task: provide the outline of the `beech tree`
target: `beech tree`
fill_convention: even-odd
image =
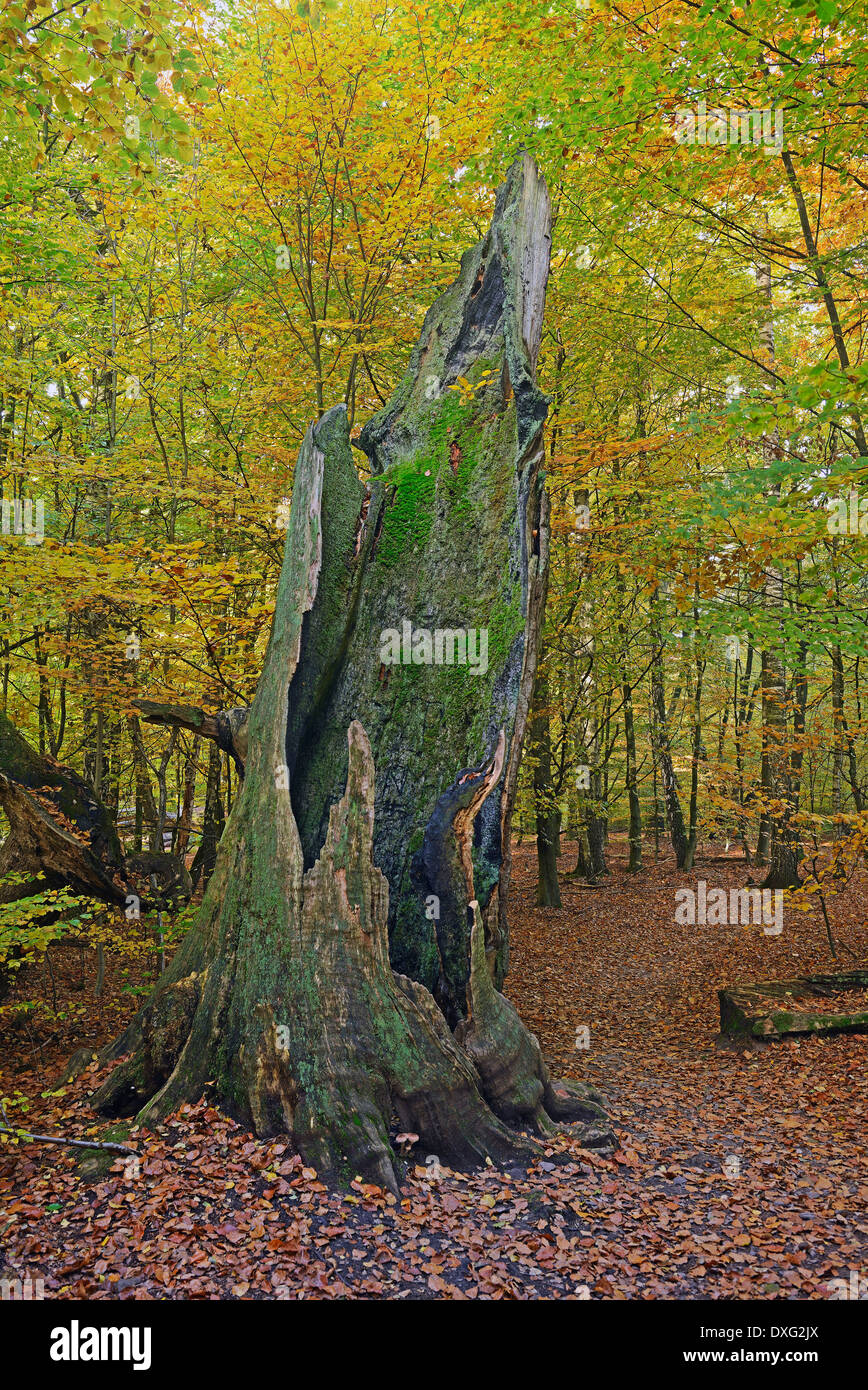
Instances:
[[[394,1190],[398,1173],[389,1135],[392,1116],[449,1164],[529,1155],[533,1142],[508,1126],[546,1133],[559,1119],[577,1122],[585,1145],[612,1143],[597,1096],[582,1084],[552,1083],[537,1042],[496,987],[506,969],[510,818],[535,669],[548,566],[548,508],[540,467],[546,400],[534,384],[552,237],[549,195],[533,161],[525,155],[509,171],[487,235],[462,260],[459,278],[429,310],[406,374],[392,397],[359,437],[372,473],[367,489],[354,468],[346,406],[329,409],[307,432],[295,471],[288,531],[270,641],[247,725],[243,786],[230,816],[199,916],[153,995],[108,1055],[127,1055],[93,1098],[100,1113],[154,1122],[206,1093],[262,1135],[287,1132],[307,1161],[332,1178],[361,1173]]]

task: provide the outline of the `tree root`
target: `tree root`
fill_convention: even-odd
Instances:
[[[511,1002],[494,987],[486,956],[483,925],[478,903],[474,900],[469,906],[472,913],[470,980],[468,986],[468,1018],[458,1025],[455,1035],[474,1063],[481,1079],[482,1092],[494,1114],[509,1124],[527,1125],[539,1134],[550,1134],[555,1128],[553,1121],[581,1123],[578,1135],[584,1147],[611,1149],[616,1143],[596,1093],[579,1083],[552,1082],[536,1036],[528,1031]]]
[[[327,1178],[348,1180],[357,1174],[397,1192],[399,1166],[388,1139],[392,1114],[444,1163],[461,1167],[491,1159],[498,1162],[528,1161],[538,1152],[532,1142],[509,1131],[484,1103],[473,1066],[457,1045],[431,995],[420,985],[391,971],[387,955],[388,884],[372,861],[374,769],[369,743],[359,723],[349,729],[349,770],[346,795],[332,808],[324,850],[300,885],[297,951],[284,981],[250,963],[241,978],[243,958],[236,949],[230,964],[216,963],[205,978],[192,974],[163,988],[140,1014],[141,1042],[136,1054],[116,1069],[93,1098],[98,1111],[111,1116],[138,1113],[139,1124],[160,1119],[182,1101],[198,1098],[213,1071],[216,1100],[247,1120],[260,1136],[288,1132],[303,1158]],[[251,996],[251,989],[260,995],[253,1011],[239,1018],[237,1001]],[[219,1040],[227,1034],[241,1045],[225,1049]]]

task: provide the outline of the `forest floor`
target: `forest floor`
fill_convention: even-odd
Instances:
[[[555,1075],[583,1076],[600,1088],[622,1145],[611,1160],[589,1155],[567,1139],[528,1172],[487,1169],[470,1175],[411,1166],[401,1200],[359,1183],[347,1194],[328,1192],[279,1141],[258,1141],[205,1105],[186,1109],[156,1133],[135,1132],[138,1168],[121,1157],[107,1176],[87,1182],[66,1150],[33,1143],[0,1150],[0,1277],[41,1278],[48,1298],[690,1298],[829,1298],[829,1281],[868,1271],[868,1036],[771,1043],[749,1052],[717,1050],[718,987],[850,966],[868,961],[868,878],[862,869],[832,909],[842,955],[833,963],[818,915],[787,911],[781,936],[764,936],[759,928],[675,925],[675,888],[705,878],[709,886],[742,887],[749,874],[740,858],[700,858],[692,875],[679,874],[669,858],[628,876],[622,839],[614,838],[608,858],[612,873],[597,890],[563,877],[561,910],[534,908],[535,854],[532,844],[515,849],[509,994],[542,1045]],[[30,1100],[14,1119],[37,1133],[95,1134],[86,1104],[93,1071],[58,1096],[43,1095],[74,1048],[107,1042],[133,1009],[128,980],[110,959],[101,1004],[82,1011],[79,952],[57,950],[54,972],[60,1022],[49,1011],[39,1032],[0,1032],[0,1094]],[[36,970],[22,973],[15,990],[34,997]],[[589,1048],[576,1050],[577,1029],[589,1029]],[[563,870],[575,861],[575,846],[564,845]]]

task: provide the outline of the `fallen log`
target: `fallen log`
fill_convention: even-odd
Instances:
[[[0,851],[0,878],[30,873],[32,893],[18,893],[19,884],[3,883],[0,893],[7,902],[52,888],[68,886],[75,892],[123,907],[133,895],[141,912],[189,896],[192,889],[186,869],[174,855],[125,856],[111,812],[77,772],[35,751],[9,718],[0,714],[0,804],[9,821],[10,832]],[[160,887],[156,895],[146,889],[151,874],[156,874]]]

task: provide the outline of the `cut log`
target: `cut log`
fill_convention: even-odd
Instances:
[[[837,1033],[868,1032],[868,969],[857,970],[731,986],[718,991],[721,1025],[718,1043],[753,1044],[812,1034],[832,1035]]]

